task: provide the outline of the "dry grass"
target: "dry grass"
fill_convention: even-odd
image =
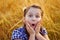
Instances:
[[[23,20],[23,8],[29,6],[33,4],[37,4],[42,7],[43,11],[44,11],[43,24],[46,28],[48,32],[49,38],[52,40],[60,40],[60,0],[23,0],[25,1],[21,0],[0,0],[0,40],[11,40],[11,35],[13,30],[21,26],[22,24],[23,26],[22,18]]]

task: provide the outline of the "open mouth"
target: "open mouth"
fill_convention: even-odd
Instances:
[[[35,26],[35,24],[32,24],[32,26]]]
[[[32,27],[35,31],[36,24],[32,24]]]
[[[32,24],[32,26],[36,26],[36,24]]]

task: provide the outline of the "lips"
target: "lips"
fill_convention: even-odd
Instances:
[[[33,24],[31,25],[34,30],[36,26],[36,25],[37,24]]]
[[[35,26],[35,24],[32,24],[32,26]]]

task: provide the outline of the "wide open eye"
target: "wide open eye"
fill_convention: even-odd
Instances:
[[[32,17],[34,15],[29,15],[29,17]]]
[[[36,14],[36,18],[39,18],[41,16],[37,15]]]

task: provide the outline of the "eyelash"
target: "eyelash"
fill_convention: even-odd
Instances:
[[[37,15],[34,17],[39,18],[39,16]],[[29,17],[32,17],[34,15],[29,15]]]
[[[39,16],[36,16],[36,18],[39,18]]]
[[[29,15],[29,17],[32,17],[34,15]]]

